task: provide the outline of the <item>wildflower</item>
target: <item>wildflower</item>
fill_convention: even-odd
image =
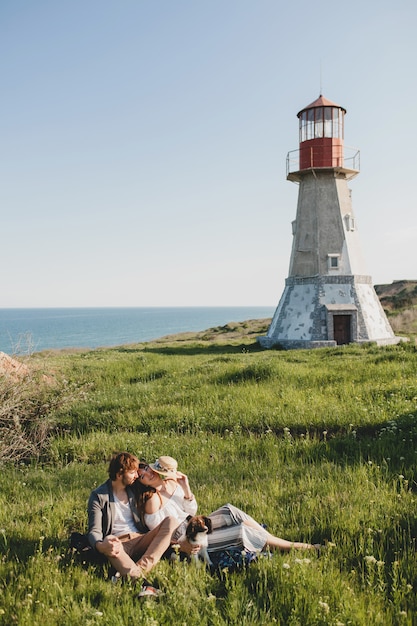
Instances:
[[[322,601],[319,601],[319,605],[323,610],[326,614],[327,613],[330,611],[330,607],[329,606],[326,602]]]
[[[288,563],[283,563],[283,568],[286,569],[290,569],[290,564]]]
[[[406,617],[407,616],[407,612],[403,610],[399,612],[399,615],[402,616]]]
[[[93,614],[96,616],[103,616],[103,612],[99,611],[97,611]]]
[[[404,478],[404,475],[400,474],[398,478],[401,480],[405,479]]]
[[[377,559],[372,555],[369,555],[365,556],[365,561],[368,563],[373,564],[377,562]]]

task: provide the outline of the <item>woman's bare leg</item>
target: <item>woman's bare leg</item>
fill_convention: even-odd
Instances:
[[[313,549],[316,547],[309,543],[295,542],[289,541],[275,536],[267,532],[267,541],[266,546],[271,548],[275,548],[281,550],[288,551],[292,549]],[[247,520],[242,523],[248,526],[256,528],[259,527],[259,524],[250,520]]]

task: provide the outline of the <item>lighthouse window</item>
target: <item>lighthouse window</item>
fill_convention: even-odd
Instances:
[[[314,109],[311,109],[305,112],[304,111],[305,119],[305,135],[304,139],[309,140],[313,138],[314,136]]]
[[[307,112],[303,111],[300,117],[300,142],[306,141],[307,137]]]
[[[331,270],[335,270],[339,269],[339,263],[340,255],[336,254],[328,254],[328,269]]]
[[[339,113],[339,109],[335,108],[333,110],[332,108],[333,116],[333,137],[336,138],[340,138],[340,128]]]
[[[309,109],[300,113],[300,123],[299,127],[300,133],[300,142],[317,138],[327,137],[328,138],[343,138],[343,115],[339,108],[326,106]]]
[[[347,231],[354,231],[355,229],[355,221],[354,217],[350,214],[346,214],[344,217],[346,228]]]
[[[322,109],[321,107],[316,109],[316,113],[315,132],[315,137],[323,137],[323,107]]]
[[[332,132],[332,113],[333,109],[330,107],[325,107],[324,110],[324,137],[330,137],[334,136]]]

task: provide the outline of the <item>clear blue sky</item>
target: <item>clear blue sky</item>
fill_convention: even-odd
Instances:
[[[417,279],[417,208],[416,204],[417,140],[417,3],[413,0],[336,3],[329,0],[289,2],[266,0],[0,0],[0,176],[1,248],[0,307],[98,306],[277,305],[287,276],[292,242],[291,221],[295,218],[298,186],[286,180],[285,161],[287,152],[298,148],[298,111],[321,94],[346,108],[345,144],[361,149],[361,174],[350,183],[354,209],[368,271],[376,285],[398,279]]]

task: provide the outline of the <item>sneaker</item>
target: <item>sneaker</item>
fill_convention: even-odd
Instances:
[[[112,584],[117,584],[121,579],[121,575],[120,573],[116,571],[111,577],[110,579]]]
[[[157,597],[161,595],[162,591],[159,589],[150,584],[149,582],[144,579],[141,588],[140,592],[137,594],[137,598],[148,597]]]

